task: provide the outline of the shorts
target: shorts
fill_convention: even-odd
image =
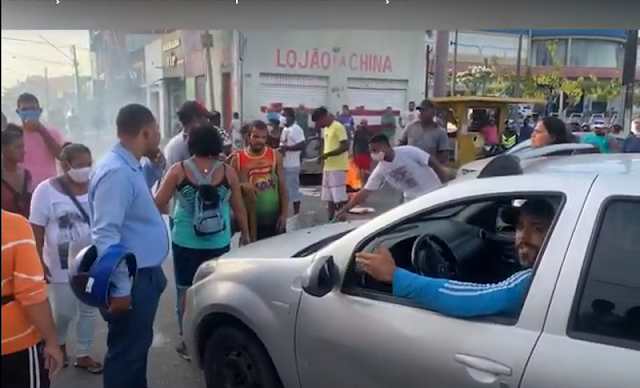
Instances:
[[[50,388],[49,371],[44,367],[43,344],[41,343],[20,351],[8,354],[2,355],[1,359],[2,367],[1,388]]]
[[[196,249],[183,247],[172,243],[172,249],[174,270],[176,285],[179,288],[189,288],[193,283],[193,279],[200,265],[207,261],[221,256],[230,250],[229,246],[217,249]]]
[[[323,171],[321,198],[324,201],[335,203],[343,203],[348,201],[346,186],[346,171],[336,170],[338,171]]]
[[[262,225],[258,225],[256,228],[256,240],[258,241],[270,238],[284,233],[283,231],[279,230],[275,224],[273,225],[267,225],[269,226]]]
[[[359,170],[371,170],[371,161],[370,154],[368,153],[356,153],[354,159],[354,161]]]
[[[284,170],[284,175],[287,192],[289,203],[301,202],[302,196],[300,190],[300,167],[285,167]]]

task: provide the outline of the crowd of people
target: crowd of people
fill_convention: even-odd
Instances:
[[[175,276],[176,312],[180,335],[187,291],[200,264],[229,252],[233,235],[238,234],[242,246],[287,232],[287,217],[301,212],[300,172],[311,121],[321,137],[319,160],[322,166],[321,199],[327,203],[327,222],[344,220],[351,209],[366,202],[367,197],[387,184],[402,192],[405,202],[439,188],[454,177],[445,166],[449,156],[449,140],[432,101],[411,102],[398,121],[383,117],[379,130],[371,130],[366,120],[356,124],[347,107],[334,115],[323,107],[316,108],[309,117],[288,106],[278,112],[269,111],[265,119],[242,124],[236,112],[229,128],[221,129],[221,115],[194,101],[186,101],[177,112],[182,129],[161,150],[161,132],[153,114],[145,105],[128,104],[119,111],[115,124],[119,141],[95,164],[89,147],[64,140],[60,132],[40,122],[41,107],[36,96],[26,93],[16,100],[21,123],[2,122],[2,385],[10,387],[48,387],[51,376],[70,364],[91,374],[103,374],[104,388],[146,387],[147,355],[153,339],[153,325],[161,296],[168,283],[161,266],[171,252]],[[128,271],[115,269],[108,308],[98,309],[79,302],[69,284],[70,263],[90,244],[100,253],[120,243],[137,257],[137,280],[131,283]],[[547,116],[530,125],[533,147],[576,141],[569,127],[560,119]],[[584,140],[598,145],[603,152],[615,150],[638,152],[640,119],[634,121],[636,134],[623,139],[616,136],[615,127],[600,140],[605,127],[594,123],[592,139]],[[97,314],[108,323],[107,351],[101,363],[90,356]],[[392,263],[388,252],[358,255],[359,263],[371,272],[382,271]],[[352,162],[357,166],[363,185],[355,195],[348,196],[347,172]],[[69,329],[74,320],[76,344],[73,356],[66,345]],[[175,350],[186,359],[190,357],[183,342]],[[492,129],[481,126],[476,130],[488,136]],[[163,217],[169,216],[169,234]]]

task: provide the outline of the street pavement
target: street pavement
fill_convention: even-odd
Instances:
[[[165,272],[169,281],[167,288],[162,297],[156,318],[154,339],[149,357],[148,376],[150,388],[204,388],[204,381],[202,372],[176,354],[174,349],[180,341],[174,307],[175,303],[175,290],[172,262],[169,258],[164,265]],[[70,366],[54,377],[52,388],[98,388],[102,386],[101,376],[95,376],[73,367],[73,361]],[[371,218],[400,204],[401,195],[392,188],[386,188],[381,191],[372,195],[365,205],[374,208],[377,212],[364,217]],[[326,218],[325,207],[319,198],[320,187],[303,187],[304,198],[301,211],[307,215],[307,219],[318,219]],[[98,314],[92,354],[98,361],[106,353],[106,326]],[[70,329],[68,348],[72,357],[75,344],[75,333]],[[100,155],[101,151],[95,152],[96,156]]]

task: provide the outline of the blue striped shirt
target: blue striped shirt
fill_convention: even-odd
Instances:
[[[532,269],[520,271],[501,282],[490,284],[480,284],[421,276],[396,267],[392,279],[393,295],[414,300],[430,310],[454,317],[475,317],[518,313],[527,291],[532,277]]]
[[[162,168],[153,166],[146,157],[141,163],[127,150],[118,143],[98,162],[91,178],[88,193],[93,243],[100,254],[110,246],[119,243],[125,246],[136,256],[138,268],[156,267],[163,263],[169,252],[169,240],[166,226],[152,196],[150,189],[162,174]],[[112,278],[117,287],[112,292],[112,296],[127,296],[131,290],[126,267],[121,266]]]

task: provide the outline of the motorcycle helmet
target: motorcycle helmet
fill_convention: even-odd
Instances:
[[[137,263],[135,255],[129,251],[121,244],[115,244],[108,247],[102,254],[98,255],[97,248],[93,245],[87,247],[80,251],[77,256],[69,261],[69,277],[70,285],[75,296],[83,303],[90,306],[103,309],[109,309],[110,292],[113,286],[112,277],[119,266],[125,265],[128,271],[130,281],[134,283],[137,272]]]

